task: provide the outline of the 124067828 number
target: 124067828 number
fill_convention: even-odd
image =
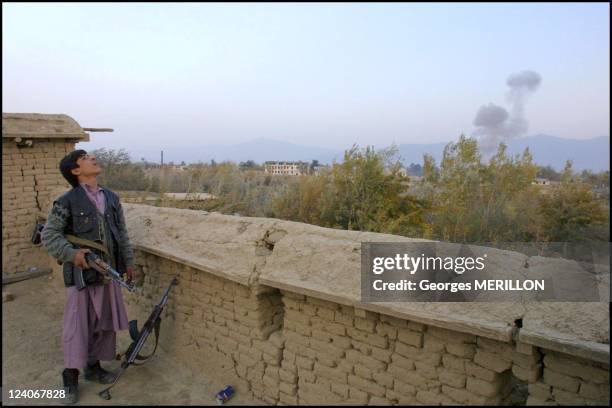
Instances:
[[[9,398],[12,399],[40,399],[45,398],[50,399],[65,398],[65,390],[46,390],[42,389],[30,390],[15,390],[11,389],[9,392]]]

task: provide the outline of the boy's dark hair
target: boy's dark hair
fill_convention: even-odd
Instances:
[[[70,184],[75,189],[79,184],[77,176],[71,173],[71,170],[79,167],[77,160],[88,153],[84,150],[75,150],[68,154],[61,160],[59,165],[60,171],[63,176]]]

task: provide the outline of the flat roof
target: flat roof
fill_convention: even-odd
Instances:
[[[69,116],[64,114],[17,113],[2,113],[2,138],[13,138],[17,137],[28,138],[55,138],[74,139],[80,141],[89,141],[89,136],[75,120]]]

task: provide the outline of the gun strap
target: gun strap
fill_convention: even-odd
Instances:
[[[147,360],[155,354],[158,345],[159,335],[160,329],[161,317],[158,317],[154,324],[155,344],[153,351],[148,355],[143,357],[139,353],[135,358],[135,360],[142,361],[141,363],[132,362],[133,365],[140,365],[144,364]],[[127,355],[131,347],[130,347],[126,353],[117,354],[116,360],[120,360]],[[133,344],[135,344],[135,340]]]
[[[110,257],[110,255],[106,247],[102,244],[94,241],[81,238],[70,234],[66,234],[65,236],[68,241],[74,244],[91,248],[99,250],[106,255]]]

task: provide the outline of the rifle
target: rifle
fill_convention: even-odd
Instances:
[[[134,292],[136,288],[134,282],[127,282],[123,281],[121,273],[117,271],[94,252],[85,253],[85,259],[90,267],[102,274],[107,278],[114,281],[121,286],[125,288],[130,292]],[[76,248],[84,247],[98,250],[108,256],[109,253],[105,246],[98,242],[85,239],[69,234],[66,234],[66,239],[70,242],[75,245]],[[83,270],[75,265],[74,264],[70,273],[75,286],[79,291],[83,289],[87,286],[83,274]]]
[[[138,331],[137,325],[137,321],[133,320],[129,322],[129,329],[130,335],[133,341],[130,345],[125,353],[117,355],[117,361],[124,357],[118,374],[110,386],[99,392],[99,396],[108,401],[111,397],[109,390],[116,384],[119,378],[130,365],[142,365],[154,354],[157,348],[158,342],[161,319],[161,314],[168,300],[169,293],[173,286],[178,284],[178,279],[174,277],[165,291],[161,299],[148,318],[141,331]],[[152,353],[145,357],[139,355],[148,337],[153,330],[155,333],[155,345]],[[139,364],[134,362],[136,360],[143,361]]]
[[[94,269],[117,283],[121,286],[125,288],[130,292],[134,292],[136,289],[134,282],[127,282],[123,281],[121,274],[104,261],[96,254],[91,252],[85,254],[85,258],[88,264]],[[75,266],[73,269],[75,285],[78,290],[86,286],[81,268]]]

